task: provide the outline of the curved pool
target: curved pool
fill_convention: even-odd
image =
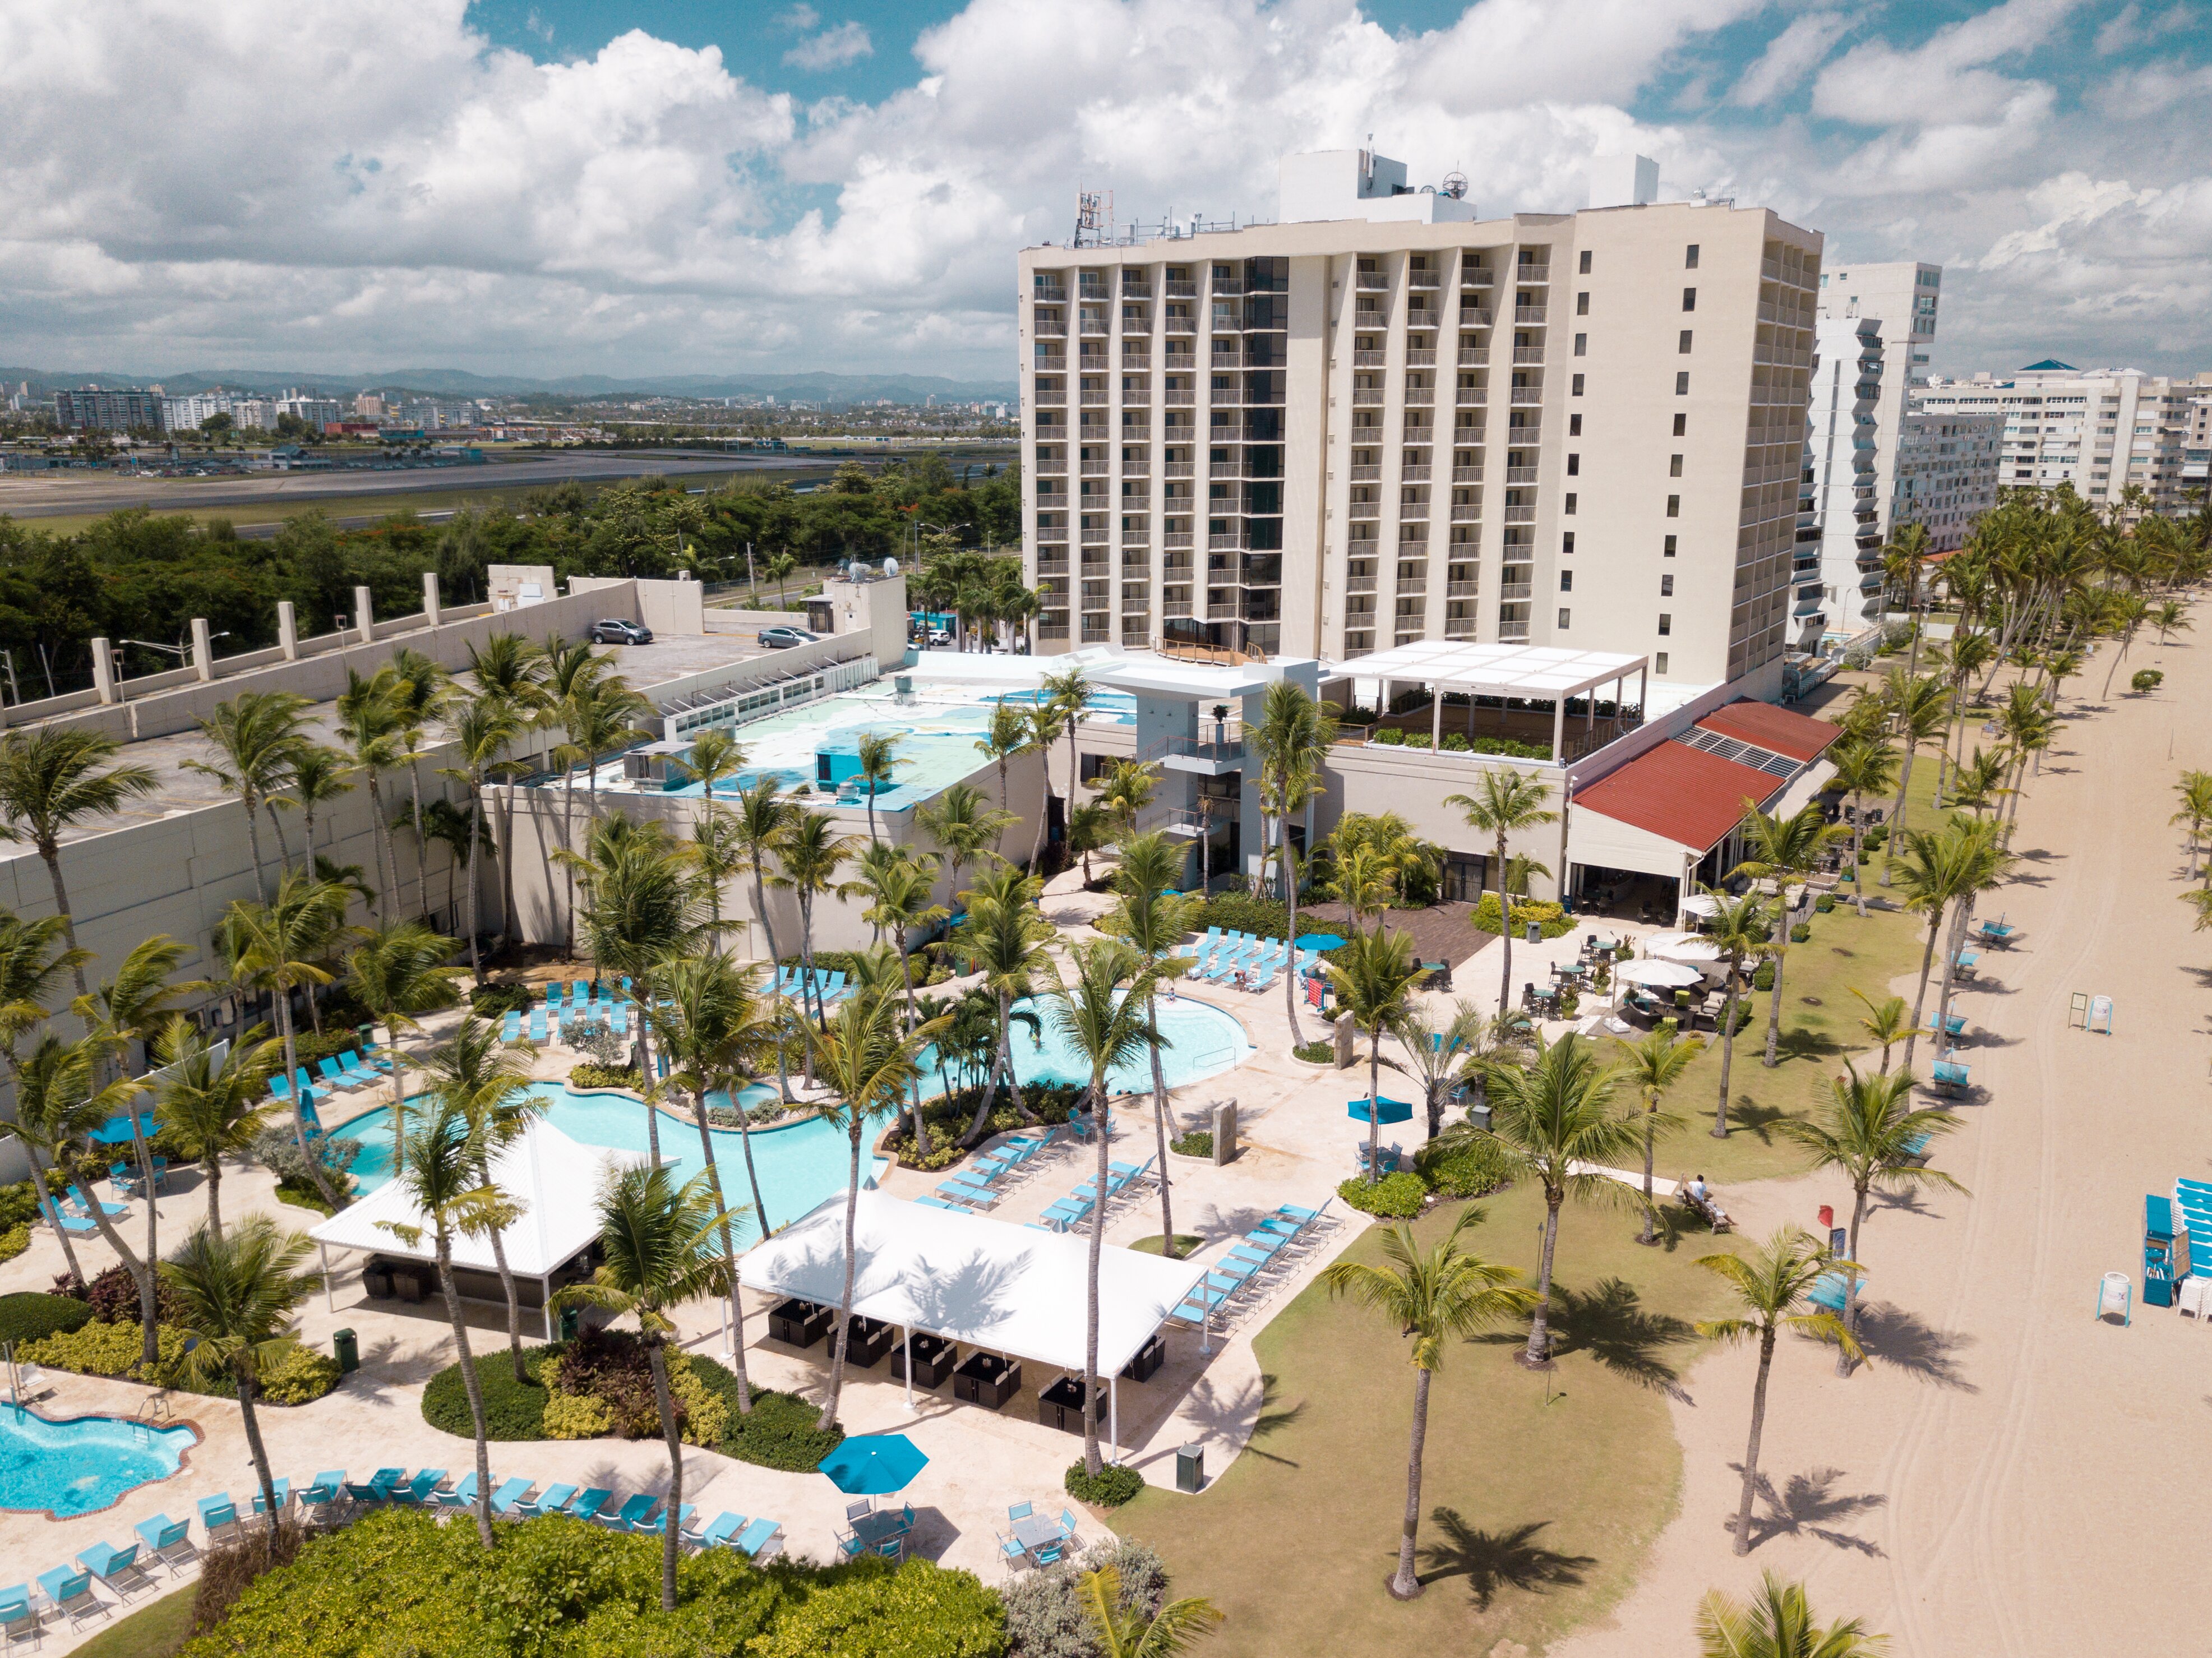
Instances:
[[[69,1518],[110,1508],[135,1488],[176,1475],[199,1435],[190,1426],[155,1427],[105,1416],[50,1420],[16,1406],[0,1409],[0,1509],[47,1513],[53,1519]]]
[[[786,1225],[846,1186],[851,1169],[848,1134],[826,1121],[811,1119],[751,1132],[751,1155],[770,1223]],[[1237,1019],[1222,1010],[1186,999],[1158,1004],[1163,1069],[1170,1087],[1185,1085],[1239,1065],[1253,1050]],[[646,1109],[639,1102],[617,1093],[573,1095],[559,1082],[538,1082],[531,1090],[545,1102],[546,1121],[579,1143],[643,1152],[648,1149]],[[1023,1083],[1081,1084],[1088,1079],[1087,1065],[1057,1027],[1050,1005],[1025,1000],[1017,1006],[1037,1013],[1042,1029],[1035,1036],[1017,1026],[1012,1046],[1016,1073]],[[362,1140],[362,1150],[349,1170],[363,1193],[387,1183],[392,1168],[391,1108],[385,1104],[331,1129],[332,1134]],[[658,1127],[662,1153],[687,1180],[706,1166],[696,1126],[663,1114]],[[751,1193],[744,1175],[745,1139],[737,1130],[710,1130],[727,1201],[749,1204]],[[1150,1090],[1151,1060],[1147,1054],[1109,1073],[1115,1091]],[[755,1085],[740,1091],[744,1103],[757,1106],[775,1097],[773,1086]],[[934,1068],[924,1069],[925,1097],[943,1091]],[[888,1117],[872,1120],[863,1145],[873,1144]],[[748,1238],[759,1236],[757,1218],[749,1218],[742,1229]],[[863,1175],[880,1175],[887,1163],[875,1158]]]

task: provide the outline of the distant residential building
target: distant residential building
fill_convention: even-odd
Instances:
[[[2191,399],[2180,471],[2180,483],[2184,490],[2203,490],[2212,484],[2212,395]]]
[[[1821,319],[1814,329],[1814,361],[1794,575],[1793,631],[1800,648],[1816,650],[1824,639],[1849,640],[1873,624],[1881,612],[1880,550],[1883,543],[1877,482],[1877,415],[1887,372],[1882,321],[1869,317]]]
[[[88,386],[74,391],[63,389],[56,393],[57,423],[64,430],[97,430],[124,431],[143,428],[161,429],[163,399],[155,392],[140,391],[113,391]]]
[[[278,415],[291,415],[317,430],[345,419],[345,410],[337,400],[291,391],[276,404]]]
[[[1879,319],[1884,344],[1882,384],[1873,409],[1875,527],[1883,538],[1889,534],[1888,508],[1893,494],[1898,438],[1911,389],[1926,380],[1930,347],[1936,331],[1942,268],[1916,260],[1872,264],[1850,264],[1823,272],[1819,315],[1837,320]]]
[[[386,412],[386,402],[380,394],[364,392],[356,394],[353,401],[353,413],[358,418],[372,422],[380,419]]]
[[[1931,548],[1942,552],[1961,547],[1976,519],[1996,507],[2005,422],[2002,415],[1908,412],[1899,434],[1890,519],[1893,536],[1903,526],[1917,524],[1927,530]]]
[[[230,413],[230,399],[226,394],[213,393],[165,397],[162,400],[164,429],[173,433],[196,432],[206,420],[219,413]]]
[[[2009,488],[2054,488],[2063,483],[2098,505],[2117,504],[2131,484],[2144,489],[2155,509],[2170,512],[2185,505],[2185,455],[2197,401],[2212,393],[2212,373],[2185,380],[2146,374],[2136,369],[2085,369],[2046,359],[2002,380],[1985,373],[1964,380],[1933,379],[1917,401],[1927,414],[1996,414],[2005,422],[1998,483]]]
[[[278,409],[274,400],[264,398],[240,398],[233,401],[229,410],[237,428],[270,431],[275,430]]]

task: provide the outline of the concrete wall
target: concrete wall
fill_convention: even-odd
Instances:
[[[568,585],[571,595],[605,594],[617,607],[603,613],[606,616],[639,621],[659,635],[696,636],[708,632],[704,621],[703,588],[696,581],[583,576],[571,576]],[[635,589],[634,608],[622,608],[618,590],[626,586]]]

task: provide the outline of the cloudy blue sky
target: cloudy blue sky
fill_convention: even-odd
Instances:
[[[380,370],[429,365],[528,374],[897,369],[1010,381],[1014,250],[1067,234],[1078,184],[1113,191],[1119,216],[1271,215],[1280,153],[1375,141],[1426,179],[1458,167],[1486,213],[1579,206],[1589,155],[1632,147],[1661,159],[1663,197],[1705,187],[1826,232],[1832,262],[1918,256],[1947,266],[1938,369],[2008,368],[2040,356],[2173,371],[2212,368],[2212,6],[2201,0],[1936,0],[1867,5],[1832,0],[1050,0],[738,5],[695,0],[424,0],[350,8],[262,0],[81,0],[69,6],[0,4],[0,361],[155,373],[226,367]]]

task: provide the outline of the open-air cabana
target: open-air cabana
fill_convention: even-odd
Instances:
[[[1467,736],[1476,737],[1477,700],[1549,703],[1552,708],[1552,764],[1589,751],[1641,722],[1648,686],[1647,657],[1524,645],[1428,640],[1403,644],[1349,661],[1338,671],[1340,676],[1382,681],[1380,708],[1388,714],[1394,683],[1425,684],[1431,692],[1431,747],[1441,748],[1445,736],[1445,698],[1455,692],[1468,697]],[[1570,738],[1566,726],[1568,703],[1577,698],[1583,701],[1582,730]],[[1610,700],[1615,713],[1601,723],[1595,712],[1600,700]],[[1610,686],[1609,695],[1601,699],[1600,689]],[[1632,679],[1637,687],[1632,695],[1626,689]]]
[[[917,1333],[1082,1375],[1086,1366],[1089,1240],[937,1209],[863,1189],[856,1210],[853,1315],[898,1327],[904,1350]],[[1108,1244],[1101,1250],[1098,1374],[1108,1380],[1108,1435],[1119,1449],[1117,1377],[1188,1297],[1206,1270],[1202,1262],[1173,1261]],[[739,1274],[745,1287],[830,1307],[836,1307],[843,1292],[845,1195],[842,1191],[743,1255]],[[908,1404],[912,1406],[912,1364],[904,1362]]]
[[[645,1160],[643,1154],[584,1145],[538,1119],[492,1160],[492,1181],[521,1212],[499,1236],[508,1268],[517,1280],[518,1297],[545,1309],[546,1339],[554,1339],[550,1301],[556,1287],[583,1277],[582,1263],[599,1238],[598,1199],[611,1174]],[[310,1235],[321,1247],[328,1306],[336,1310],[329,1283],[329,1250],[334,1248],[430,1264],[436,1257],[428,1218],[396,1178],[311,1230]],[[500,1298],[490,1238],[456,1234],[450,1254],[460,1292],[473,1298]],[[386,1229],[387,1224],[421,1228],[422,1238],[412,1243]]]

